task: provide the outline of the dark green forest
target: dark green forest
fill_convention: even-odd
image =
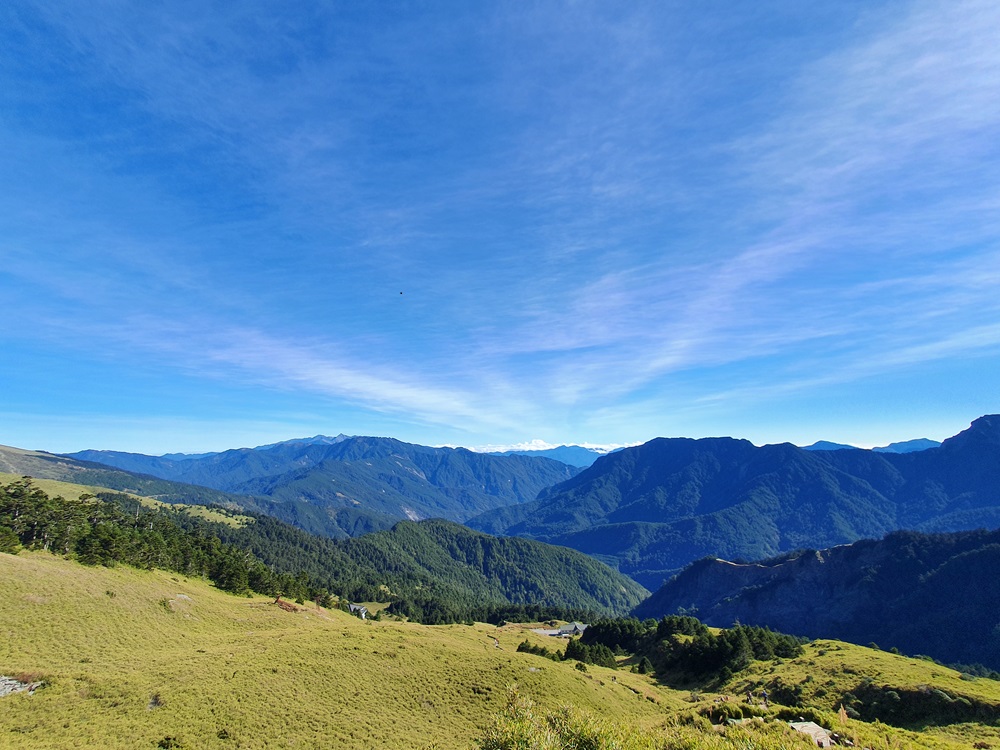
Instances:
[[[526,640],[519,645],[518,650],[555,660],[571,660],[613,669],[619,666],[618,657],[626,656],[624,663],[631,664],[633,671],[645,674],[654,674],[662,681],[674,684],[694,681],[703,684],[723,685],[754,661],[768,661],[799,656],[802,652],[802,639],[757,627],[739,625],[714,633],[696,618],[685,616],[667,616],[658,621],[651,619],[643,621],[633,618],[606,618],[597,620],[588,626],[581,637],[569,640],[562,652],[533,644]]]
[[[584,657],[590,656],[593,663],[601,663],[597,658],[606,660],[607,654],[631,654],[637,656],[640,671],[655,671],[657,675],[678,679],[714,679],[723,684],[754,661],[772,660],[776,658],[793,658],[801,654],[804,640],[760,627],[737,625],[714,634],[695,617],[672,615],[656,620],[651,619],[642,621],[635,618],[604,619],[594,622],[584,631],[577,649],[584,649]]]

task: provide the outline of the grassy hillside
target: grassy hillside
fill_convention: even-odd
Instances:
[[[392,622],[362,622],[344,613],[309,606],[288,613],[268,599],[236,597],[176,574],[120,568],[89,568],[42,553],[22,553],[17,556],[0,554],[0,675],[37,675],[49,685],[30,697],[22,693],[0,699],[0,747],[72,748],[83,746],[110,748],[154,747],[170,736],[186,748],[345,747],[351,746],[464,748],[502,704],[508,684],[515,683],[549,709],[570,702],[592,711],[607,710],[645,726],[681,701],[639,675],[623,674],[612,684],[608,670],[593,668],[589,674],[515,650],[524,633],[516,626],[424,626]]]
[[[644,675],[592,666],[581,672],[572,661],[557,662],[515,649],[522,640],[552,647],[554,640],[517,626],[423,626],[391,621],[369,622],[309,605],[287,612],[268,599],[231,596],[198,581],[163,572],[85,567],[41,552],[0,556],[0,673],[46,682],[34,695],[18,694],[0,698],[0,747],[200,748],[346,747],[472,748],[477,738],[559,729],[562,734],[633,738],[615,747],[808,748],[808,742],[779,722],[713,731],[708,723],[730,715],[815,719],[872,748],[968,748],[975,742],[997,745],[999,729],[979,723],[910,724],[904,729],[850,719],[842,725],[833,710],[850,693],[859,709],[874,701],[870,687],[904,696],[944,694],[957,705],[1000,706],[1000,683],[968,679],[935,664],[835,642],[811,643],[797,659],[754,663],[714,693],[699,683],[657,682]],[[517,684],[520,696],[534,701],[536,726],[508,708],[508,687]],[[740,703],[740,694],[767,686],[772,693],[770,708]],[[530,747],[613,747],[561,743],[524,745]],[[798,706],[779,705],[782,684]],[[500,728],[487,731],[497,715]],[[490,747],[513,747],[498,741]]]
[[[662,683],[623,667],[616,670],[556,661],[515,650],[523,640],[551,647],[557,642],[520,626],[424,626],[393,621],[363,622],[344,613],[307,605],[288,612],[269,599],[232,596],[199,581],[164,572],[82,566],[48,554],[22,552],[18,557],[0,553],[0,673],[46,682],[33,696],[22,693],[0,698],[0,748],[197,748],[346,747],[472,748],[478,737],[498,740],[487,747],[506,748],[512,732],[574,735],[578,744],[532,743],[521,747],[748,748],[808,748],[809,742],[778,721],[713,731],[708,722],[746,714],[787,721],[804,715],[855,739],[860,748],[956,748],[1000,744],[995,718],[987,724],[948,718],[948,711],[980,710],[985,718],[1000,707],[1000,682],[968,678],[932,663],[836,642],[809,643],[797,658],[753,663],[719,687],[664,674]],[[926,700],[938,708],[895,726],[836,717],[835,709],[844,702],[862,715],[894,692],[904,704]],[[769,688],[771,706],[747,705],[739,696]],[[609,737],[617,732],[623,739],[620,745],[579,744],[582,737]],[[517,684],[522,701],[508,707],[509,686]],[[523,698],[534,700],[534,719],[523,712]]]

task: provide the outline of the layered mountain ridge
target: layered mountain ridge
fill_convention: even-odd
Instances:
[[[493,510],[467,521],[469,526],[489,533],[524,536],[574,548],[604,560],[652,590],[693,560],[707,555],[736,559],[760,559],[798,548],[827,547],[882,535],[900,529],[947,531],[1000,526],[1000,416],[985,416],[937,448],[905,453],[860,450],[806,450],[787,443],[757,447],[748,441],[729,438],[661,438],[602,457],[575,477],[549,489],[533,502]]]
[[[477,453],[461,448],[430,448],[388,438],[341,435],[333,439],[320,436],[259,447],[230,450],[201,457],[170,458],[111,451],[82,451],[66,457],[107,465],[172,481],[203,486],[231,494],[254,498],[241,503],[247,508],[266,512],[310,531],[331,536],[350,536],[388,528],[398,521],[438,518],[461,522],[487,510],[533,500],[542,489],[575,476],[579,469],[547,458],[516,455],[499,456]]]

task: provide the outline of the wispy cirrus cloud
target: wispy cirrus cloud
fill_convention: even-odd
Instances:
[[[876,342],[883,370],[915,363],[904,352],[920,351],[919,338],[944,337],[953,355],[964,345],[973,350],[985,345],[979,335],[963,335],[997,315],[997,302],[987,279],[997,260],[995,207],[1000,190],[993,164],[1000,114],[1000,12],[989,2],[916,3],[900,18],[866,18],[857,41],[806,66],[783,98],[784,108],[757,133],[733,142],[730,178],[745,194],[733,220],[749,230],[742,241],[722,237],[728,249],[714,252],[708,261],[677,268],[678,247],[665,246],[662,262],[611,273],[586,286],[565,315],[569,338],[552,337],[554,347],[579,347],[573,369],[583,378],[601,372],[623,390],[634,389],[673,372],[797,349],[802,363],[822,368],[831,344],[867,361]],[[940,330],[917,329],[931,314],[940,319]],[[857,378],[873,371],[860,367],[849,369]],[[546,320],[538,329],[560,328],[554,320]],[[762,234],[753,226],[771,226]]]
[[[3,273],[20,335],[51,341],[101,341],[112,358],[139,351],[186,375],[260,384],[461,430],[549,436],[568,426],[614,425],[617,436],[652,421],[674,389],[705,409],[747,392],[767,400],[836,382],[859,382],[940,359],[995,353],[1000,205],[1000,10],[983,0],[921,1],[839,12],[837,30],[791,42],[771,36],[768,12],[794,23],[792,5],[727,12],[651,3],[616,10],[600,3],[542,3],[525,12],[466,8],[446,16],[409,9],[378,18],[379,10],[325,12],[255,5],[166,9],[98,3],[6,11],[28,61],[42,55],[59,72],[31,88],[11,73],[18,96],[1,126],[23,156],[9,156],[24,191],[7,190]]]

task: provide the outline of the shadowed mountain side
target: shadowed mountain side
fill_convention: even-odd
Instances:
[[[709,625],[728,626],[734,622],[769,627],[809,637],[835,638],[863,644],[873,642],[912,654],[923,653],[949,663],[980,663],[1000,669],[1000,632],[996,629],[1000,598],[1000,531],[972,531],[947,534],[892,533],[880,541],[867,540],[820,551],[802,551],[759,563],[739,564],[708,558],[693,563],[634,610],[638,617],[658,617],[679,612],[691,613]]]
[[[1000,517],[1000,418],[990,416],[977,419],[969,429],[932,449],[902,454],[856,450],[808,451],[789,444],[754,446],[747,441],[729,438],[689,439],[659,439],[600,458],[577,476],[542,493],[537,501],[488,512],[467,521],[471,527],[497,534],[511,534],[563,544],[598,556],[652,589],[696,558],[706,555],[753,559],[803,547],[824,547],[875,537],[903,528],[953,531],[994,524]]]

